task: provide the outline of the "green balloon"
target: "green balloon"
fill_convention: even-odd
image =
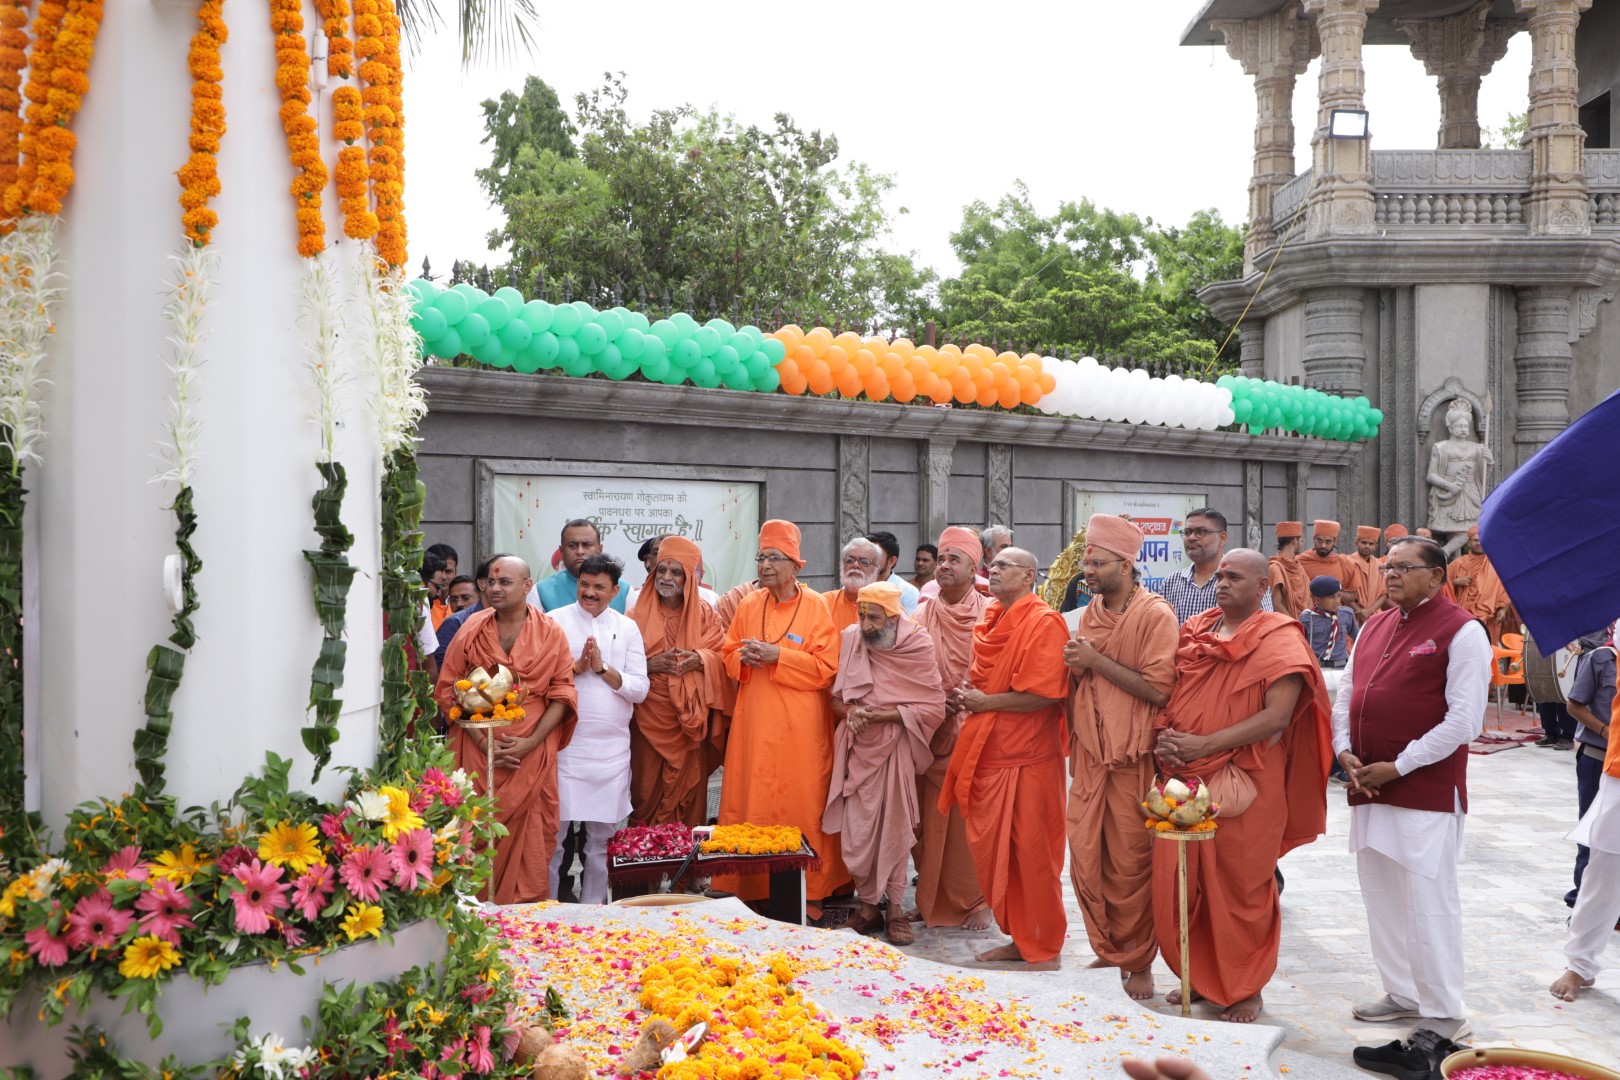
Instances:
[[[506,303],[498,297],[492,297],[477,306],[476,313],[483,317],[492,332],[499,332],[512,317],[512,312]]]
[[[710,389],[718,387],[720,380],[720,376],[715,370],[713,362],[707,358],[701,358],[688,374],[694,385]]]
[[[498,336],[503,346],[514,353],[526,349],[535,334],[527,323],[520,318],[513,318],[499,332]]]
[[[761,376],[752,379],[754,391],[771,392],[776,390],[780,385],[780,377],[774,368],[767,367]]]
[[[588,322],[593,321],[597,313],[596,310],[588,303],[582,300],[572,302],[570,306],[580,314],[582,322]]]
[[[756,352],[743,361],[744,366],[749,375],[751,381],[755,383],[762,381],[766,372],[774,370],[766,361],[764,356]]]
[[[599,314],[595,317],[594,321],[603,331],[608,341],[612,341],[618,338],[623,332],[625,325],[623,317],[616,312],[610,310]]]
[[[560,337],[567,338],[573,338],[584,324],[585,320],[579,313],[577,309],[569,305],[562,305],[555,308],[553,312],[553,320],[550,329]]]
[[[679,312],[670,316],[668,320],[679,329],[682,337],[689,337],[698,329],[698,325],[692,316],[684,312]]]
[[[471,306],[475,306],[488,298],[488,294],[469,283],[463,282],[452,287],[454,291],[461,293]]]
[[[526,349],[512,357],[512,369],[520,373],[529,374],[537,372],[542,366],[540,359],[532,349]]]
[[[737,332],[735,327],[723,318],[714,318],[706,322],[705,326],[716,331],[724,342]]]
[[[688,339],[678,342],[671,350],[671,359],[674,364],[684,370],[689,370],[702,360],[700,348],[695,341]]]
[[[429,301],[441,291],[435,284],[422,278],[417,278],[407,282],[406,289],[421,300]]]
[[[775,338],[765,338],[760,345],[760,351],[765,355],[768,362],[773,366],[779,363],[785,358],[786,348],[785,343]]]
[[[699,329],[692,335],[692,340],[698,345],[701,355],[712,358],[721,346],[722,336],[715,330],[706,326]]]
[[[635,360],[640,358],[645,353],[647,338],[641,331],[633,327],[626,327],[615,341],[621,353],[628,359]]]
[[[559,338],[559,345],[557,359],[557,365],[567,371],[572,367],[577,367],[582,360],[577,341],[571,337]],[[589,363],[587,359],[584,369],[579,372],[583,374],[589,370]]]
[[[735,370],[741,365],[736,350],[728,345],[722,345],[715,352],[712,359],[716,371],[723,377]]]
[[[602,349],[593,356],[593,363],[598,370],[612,377],[612,373],[626,364],[619,349],[613,343],[605,343]],[[630,369],[634,368],[634,364],[629,364]]]
[[[1234,397],[1232,405],[1235,421],[1241,424],[1248,420],[1253,410],[1253,403],[1245,398]]]
[[[644,359],[640,366],[643,375],[650,381],[662,381],[672,368],[667,356],[660,352],[651,359]]]
[[[649,321],[646,315],[638,311],[632,311],[625,315],[626,325],[635,329],[645,334],[649,329]]]
[[[740,332],[736,332],[726,341],[727,345],[733,349],[741,360],[747,361],[758,351],[759,345],[750,335]]]
[[[681,339],[679,328],[670,319],[661,319],[649,328],[648,333],[659,340],[666,349],[673,348]]]
[[[729,389],[742,391],[752,389],[752,382],[745,367],[739,364],[729,372],[721,376],[723,384]]]
[[[459,291],[451,290],[437,296],[434,300],[434,306],[442,312],[448,324],[452,327],[456,325],[466,316],[470,309],[467,297]]]
[[[552,328],[553,318],[553,306],[542,300],[533,300],[525,304],[521,316],[524,322],[528,324],[533,332],[538,333],[548,331]]]
[[[553,367],[558,359],[560,349],[560,343],[558,337],[549,331],[534,334],[526,353],[537,360],[537,369]]]
[[[441,336],[450,325],[443,311],[433,306],[421,306],[412,318],[413,328],[425,339],[430,340]]]
[[[495,298],[502,300],[508,307],[511,316],[516,317],[521,311],[525,305],[524,297],[517,289],[510,286],[506,286],[499,289],[493,294]]]
[[[489,325],[482,315],[476,312],[471,312],[457,325],[463,345],[467,351],[474,350],[488,340],[491,334]]]
[[[454,359],[463,352],[463,345],[459,332],[452,326],[432,343],[431,350],[433,355],[442,359]]]
[[[480,345],[470,350],[473,357],[481,363],[487,364],[495,367],[511,367],[511,361],[499,338],[495,336],[491,336]]]
[[[562,370],[568,375],[575,377],[580,377],[590,373],[595,369],[591,358],[576,353],[572,358],[564,359],[561,364]]]
[[[1247,432],[1251,435],[1258,435],[1262,433],[1264,429],[1259,425],[1253,423],[1247,424]]]
[[[576,333],[575,338],[579,345],[580,351],[587,356],[592,356],[602,352],[609,340],[601,326],[593,322],[582,325]]]
[[[659,381],[666,385],[675,386],[682,385],[686,379],[686,374],[684,370],[677,367],[672,364],[669,369]]]

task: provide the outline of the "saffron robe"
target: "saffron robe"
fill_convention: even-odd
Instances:
[[[870,648],[857,625],[841,632],[838,668],[831,694],[846,704],[898,709],[902,722],[872,724],[856,735],[842,719],[834,733],[834,754],[830,785],[822,826],[827,833],[839,833],[842,855],[862,900],[875,905],[887,892],[899,903],[907,882],[909,857],[919,819],[917,776],[932,764],[931,740],[944,719],[945,707],[935,649],[928,632],[903,618],[898,621],[895,644],[886,651]]]
[[[1340,582],[1341,592],[1357,592],[1361,585],[1361,572],[1353,557],[1335,552],[1325,557],[1317,555],[1313,548],[1296,556],[1297,562],[1306,580],[1306,591],[1305,608],[1311,605],[1309,582],[1320,575],[1332,576]]]
[[[1031,712],[972,713],[965,718],[938,805],[943,812],[960,805],[977,877],[1002,931],[1011,937],[1025,962],[1049,961],[1060,954],[1066,929],[1061,880],[1066,840],[1064,817],[1065,789],[1064,758],[1069,737],[1062,710],[1070,689],[1069,672],[1060,655],[1069,632],[1063,617],[1032,592],[1008,607],[992,601],[975,630],[970,679],[973,687],[987,694],[1026,692],[1053,700],[1053,704]]]
[[[1330,706],[1323,680],[1300,623],[1279,613],[1257,612],[1225,641],[1212,633],[1223,613],[1216,608],[1193,618],[1183,627],[1177,654],[1177,682],[1157,726],[1206,736],[1239,723],[1262,711],[1266,689],[1285,676],[1300,675],[1304,681],[1289,726],[1277,737],[1213,754],[1190,764],[1180,775],[1208,779],[1228,763],[1245,772],[1257,790],[1253,803],[1237,817],[1221,817],[1214,841],[1187,845],[1191,981],[1196,993],[1226,1007],[1259,993],[1276,969],[1282,919],[1274,873],[1280,855],[1315,838],[1325,830],[1327,777],[1331,755]],[[1175,843],[1159,842],[1154,846],[1152,887],[1155,929],[1165,961],[1179,975],[1179,926]]]
[[[849,882],[836,834],[828,835],[820,829],[830,783],[833,756],[826,695],[836,673],[839,639],[822,595],[801,585],[797,597],[781,604],[769,590],[757,589],[743,598],[723,642],[722,652],[727,674],[738,681],[737,698],[725,755],[725,770],[718,823],[797,826],[821,858],[822,869],[807,874],[807,901],[818,902]],[[748,900],[764,898],[768,888],[763,876],[724,875],[713,878],[714,886]],[[751,638],[775,645],[781,650],[778,662],[763,668],[744,665],[739,656],[744,640]]]
[[[1269,579],[1273,587],[1282,585],[1284,604],[1278,610],[1297,620],[1301,611],[1310,605],[1309,579],[1300,563],[1300,556],[1289,556],[1278,554],[1269,559]]]
[[[1499,644],[1502,628],[1497,619],[1496,610],[1510,605],[1510,599],[1487,555],[1477,554],[1462,554],[1450,561],[1447,577],[1456,603],[1484,623],[1493,644]],[[1466,586],[1455,584],[1460,575],[1471,579]]]
[[[726,677],[720,650],[725,635],[717,613],[697,595],[694,570],[688,569],[683,607],[673,613],[660,602],[654,588],[644,588],[632,613],[649,656],[672,650],[697,651],[702,657],[702,668],[680,675],[652,673],[647,698],[636,706],[631,731],[631,821],[636,824],[704,824],[707,818],[707,781],[710,770],[709,741],[724,701]]]
[[[577,694],[573,681],[573,656],[563,629],[538,609],[525,604],[525,620],[509,654],[501,646],[496,610],[487,608],[469,617],[451,642],[434,693],[442,710],[457,706],[454,683],[479,666],[492,674],[503,663],[512,673],[521,692],[519,703],[526,717],[513,725],[478,735],[452,723],[450,737],[458,765],[469,774],[477,791],[484,793],[488,762],[478,743],[489,733],[524,738],[534,733],[549,702],[562,701],[566,707],[562,721],[512,769],[497,768],[494,774],[497,821],[508,829],[508,835],[497,840],[492,878],[481,896],[500,904],[527,903],[549,899],[549,867],[559,828],[558,754],[570,741],[577,722]]]
[[[1125,691],[1095,670],[1075,675],[1069,713],[1073,733],[1070,759],[1071,783],[1066,816],[1071,878],[1093,952],[1102,960],[1132,972],[1148,969],[1156,951],[1151,896],[1153,835],[1143,826],[1142,801],[1156,774],[1153,752],[1159,708]],[[1140,674],[1155,689],[1168,695],[1174,683],[1179,627],[1173,607],[1161,596],[1139,588],[1123,612],[1108,611],[1100,597],[1082,609],[1078,633],[1107,657]]]
[[[928,927],[957,926],[986,905],[967,843],[961,808],[953,805],[948,813],[940,810],[940,799],[951,758],[963,723],[960,713],[946,716],[931,740],[932,764],[917,778],[921,821],[913,855],[917,875],[916,904]],[[929,633],[935,647],[942,687],[946,693],[967,681],[973,653],[973,631],[991,600],[977,589],[969,589],[959,604],[949,604],[938,594],[923,599],[913,619]]]

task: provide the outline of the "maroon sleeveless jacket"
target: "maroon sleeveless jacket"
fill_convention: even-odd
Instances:
[[[1365,764],[1394,761],[1407,745],[1440,724],[1447,713],[1446,688],[1450,645],[1456,633],[1473,619],[1466,610],[1438,594],[1405,617],[1397,606],[1378,613],[1368,620],[1357,639],[1352,668],[1353,688],[1349,720],[1352,752]],[[1349,795],[1351,805],[1379,803],[1412,809],[1450,813],[1459,805],[1467,810],[1466,769],[1468,749],[1466,744],[1444,759],[1385,784],[1376,800],[1361,794]]]

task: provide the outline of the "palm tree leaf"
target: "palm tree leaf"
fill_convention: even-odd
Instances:
[[[534,0],[456,0],[456,23],[459,35],[462,63],[464,67],[489,60],[502,60],[515,53],[520,46],[524,52],[532,53],[539,16]],[[443,25],[437,0],[395,0],[403,35],[411,52],[418,54],[424,35]]]

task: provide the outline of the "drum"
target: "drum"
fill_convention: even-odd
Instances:
[[[1575,656],[1566,648],[1558,647],[1551,656],[1543,655],[1532,637],[1526,633],[1523,658],[1526,688],[1537,703],[1564,703],[1573,684],[1575,671]]]

